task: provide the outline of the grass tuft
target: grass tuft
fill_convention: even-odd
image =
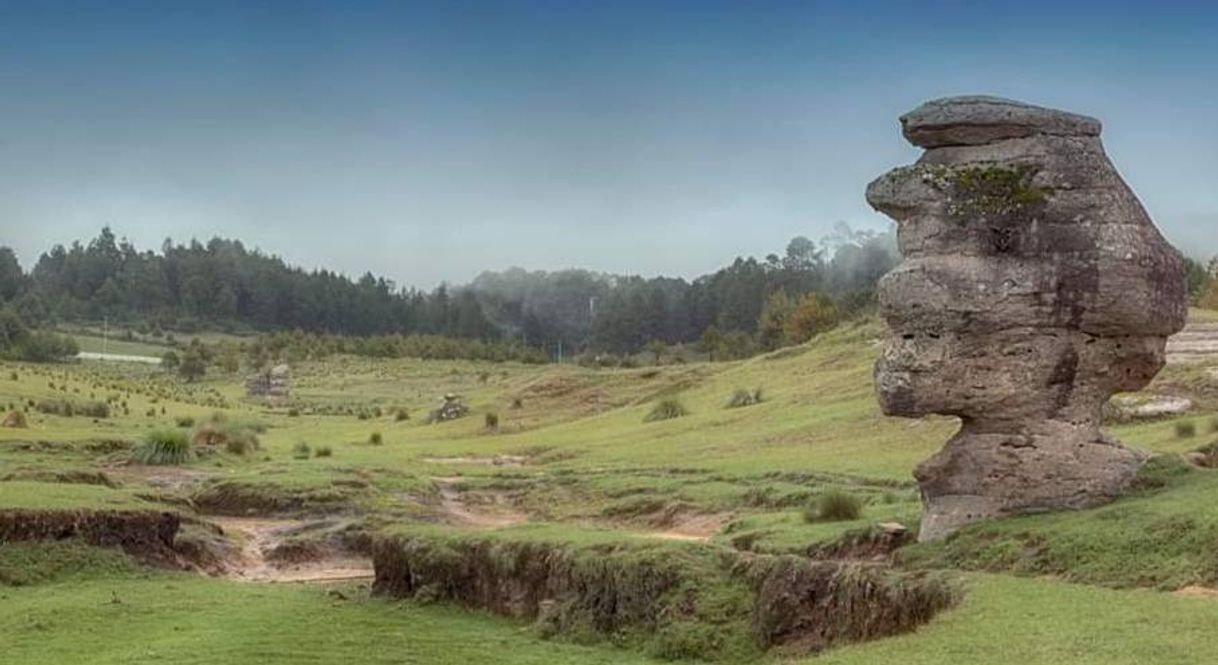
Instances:
[[[762,392],[760,388],[750,392],[744,389],[739,389],[735,390],[727,402],[724,408],[738,408],[750,406],[758,404],[762,402]]]
[[[189,461],[193,456],[193,450],[189,439],[183,431],[170,429],[160,429],[149,432],[145,437],[144,444],[135,450],[135,457],[140,463],[148,465],[177,465]]]
[[[654,422],[668,420],[682,417],[689,414],[688,409],[678,400],[674,398],[666,398],[657,403],[650,413],[644,418],[644,422]]]
[[[858,519],[862,515],[863,506],[862,501],[851,493],[840,490],[831,490],[812,500],[804,511],[804,520],[810,523],[850,521]]]

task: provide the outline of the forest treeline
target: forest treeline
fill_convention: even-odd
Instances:
[[[107,321],[143,332],[217,330],[270,333],[299,331],[326,340],[325,348],[358,348],[368,353],[392,353],[396,349],[426,349],[428,353],[445,356],[456,353],[439,339],[480,341],[479,356],[504,355],[500,349],[528,347],[552,357],[558,353],[637,353],[649,345],[701,343],[712,356],[735,357],[797,340],[869,304],[876,281],[897,259],[892,234],[854,231],[840,224],[833,235],[817,243],[801,236],[790,241],[783,251],[762,258],[742,257],[718,271],[693,279],[609,275],[581,270],[485,272],[463,287],[442,285],[429,292],[397,286],[393,281],[367,273],[356,279],[325,269],[308,271],[232,239],[164,243],[159,251],[138,248],[106,227],[92,241],[53,246],[25,271],[10,248],[0,246],[0,302],[23,326],[34,329],[72,323]],[[363,343],[333,341],[335,337],[371,338]]]
[[[714,359],[732,359],[802,341],[871,306],[876,281],[898,261],[893,234],[853,230],[840,223],[832,234],[816,243],[804,237],[793,238],[782,251],[762,258],[741,257],[717,271],[694,279],[610,275],[582,270],[484,272],[464,286],[442,285],[429,292],[396,286],[392,281],[367,273],[356,279],[325,269],[307,271],[235,240],[216,238],[179,244],[166,239],[159,251],[141,250],[106,227],[89,242],[54,246],[25,271],[10,248],[0,246],[0,356],[42,360],[75,352],[70,340],[38,332],[57,325],[102,321],[147,333],[217,330],[265,333],[248,345],[254,355],[294,349],[297,354],[355,353],[361,355],[542,361],[556,357],[611,358],[647,351],[658,357],[674,344],[694,348]],[[1218,258],[1208,264],[1187,259],[1188,286],[1195,305],[1218,309]]]

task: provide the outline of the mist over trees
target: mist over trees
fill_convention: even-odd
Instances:
[[[581,270],[484,272],[465,287],[441,286],[430,292],[397,287],[392,281],[366,273],[357,279],[324,269],[307,271],[234,240],[220,238],[177,244],[167,239],[158,252],[138,249],[106,227],[89,243],[52,246],[26,274],[9,248],[0,246],[0,302],[25,327],[103,320],[139,329],[190,332],[204,328],[264,332],[298,331],[315,335],[381,337],[378,348],[402,348],[404,336],[503,342],[541,349],[547,354],[588,352],[637,353],[649,345],[694,344],[719,357],[739,357],[757,350],[803,341],[839,318],[869,305],[876,280],[897,261],[893,234],[853,230],[841,223],[818,243],[801,236],[790,240],[784,251],[761,258],[741,257],[716,272],[693,279],[610,275]]]
[[[739,257],[722,269],[691,281],[664,277],[613,276],[578,270],[528,272],[520,268],[480,274],[469,286],[483,304],[488,317],[510,335],[518,335],[530,342],[576,350],[589,349],[619,353],[635,353],[654,339],[670,344],[698,342],[709,330],[711,343],[734,334],[757,335],[765,304],[777,292],[794,301],[809,293],[818,293],[838,311],[847,315],[866,307],[872,301],[876,281],[898,261],[894,234],[855,230],[839,222],[833,233],[818,244],[802,236],[791,239],[782,255],[771,254],[762,259]],[[781,344],[782,335],[773,339]]]

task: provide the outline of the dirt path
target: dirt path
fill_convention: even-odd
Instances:
[[[724,514],[704,514],[682,517],[674,520],[672,524],[662,529],[642,533],[648,537],[671,540],[698,542],[706,542],[719,532],[730,519],[730,515]]]
[[[478,492],[462,493],[456,486],[462,479],[458,477],[440,477],[431,479],[436,485],[440,495],[442,512],[449,522],[454,524],[479,528],[500,528],[518,525],[528,522],[528,516],[511,508],[502,493],[492,492]],[[479,498],[478,502],[470,502],[466,496],[475,496]]]
[[[137,464],[126,464],[106,467],[104,471],[113,478],[125,483],[143,483],[162,490],[176,491],[200,484],[211,475],[206,472],[174,466],[149,466]]]
[[[373,575],[372,563],[368,558],[342,554],[324,557],[317,560],[297,563],[287,563],[268,560],[267,555],[289,536],[308,526],[308,522],[291,519],[222,517],[214,516],[207,519],[224,530],[225,534],[236,541],[240,547],[238,553],[228,563],[226,575],[232,579],[250,582],[279,583],[316,583],[371,579]]]

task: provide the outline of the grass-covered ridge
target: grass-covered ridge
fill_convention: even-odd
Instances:
[[[916,528],[920,508],[911,468],[942,445],[957,425],[950,419],[898,420],[881,417],[869,382],[882,328],[866,321],[842,326],[808,344],[742,361],[620,369],[340,357],[293,362],[293,395],[279,403],[246,399],[240,373],[215,372],[191,385],[154,366],[91,363],[45,367],[6,362],[0,369],[0,406],[27,414],[26,428],[0,428],[0,509],[175,511],[184,519],[182,542],[197,553],[225,540],[238,550],[261,537],[239,532],[241,523],[267,521],[294,529],[275,543],[283,556],[360,556],[384,528],[412,543],[410,558],[426,573],[404,601],[368,597],[355,585],[342,588],[343,601],[307,589],[207,580],[138,568],[122,555],[70,543],[57,551],[34,544],[0,545],[11,585],[0,591],[0,631],[17,637],[12,662],[150,662],[157,657],[190,663],[196,648],[239,662],[299,662],[308,643],[311,658],[343,659],[354,645],[376,641],[368,661],[633,662],[692,655],[728,662],[760,662],[831,642],[817,632],[834,622],[809,619],[798,593],[784,599],[781,590],[812,588],[821,570],[873,572],[870,565],[909,539],[879,527],[889,521]],[[1105,508],[983,523],[940,545],[906,546],[895,553],[905,571],[880,572],[876,590],[899,593],[886,582],[932,571],[962,582],[960,603],[907,634],[857,646],[844,638],[819,657],[825,662],[882,662],[899,653],[910,662],[1054,663],[1095,652],[1127,663],[1178,625],[1194,630],[1207,615],[1205,600],[1164,593],[1192,585],[1218,585],[1209,557],[1216,530],[1205,515],[1218,495],[1214,471],[1156,462],[1136,492]],[[1184,454],[1213,443],[1218,386],[1203,366],[1172,365],[1147,392],[1190,396],[1197,407],[1185,417],[1117,423],[1109,430],[1126,443],[1151,451]],[[534,588],[514,581],[520,559],[539,562],[545,580],[583,580],[598,589],[641,589],[654,613],[627,613],[596,629],[596,609],[570,594],[540,593],[536,612],[495,618],[475,608],[513,605],[501,590]],[[187,436],[196,455],[171,466],[143,464],[137,454],[150,433],[166,430]],[[450,392],[470,408],[465,418],[428,425],[425,417]],[[43,401],[108,404],[107,419],[34,408]],[[1218,661],[1218,651],[1192,633],[1162,651]],[[1065,624],[1044,629],[1048,606],[1060,625],[1068,611],[1086,614],[1085,625],[1107,640],[1099,646]],[[101,636],[112,631],[142,631],[150,636],[146,653]],[[647,415],[669,399],[681,404],[684,415],[647,422]],[[1114,602],[1155,613],[1130,629],[1130,614]],[[489,589],[498,606],[460,595],[466,589]],[[165,626],[151,629],[140,612],[156,608]],[[84,604],[114,591],[120,603]],[[741,405],[743,391],[764,397]],[[1039,629],[1035,651],[1023,643]],[[234,525],[223,535],[206,525]],[[757,605],[763,587],[773,603]],[[39,639],[56,645],[39,653]]]
[[[601,638],[669,659],[747,660],[774,646],[799,653],[911,631],[957,601],[957,590],[941,576],[898,572],[858,562],[812,561],[801,557],[742,555],[732,550],[706,545],[621,536],[605,530],[574,530],[569,527],[544,526],[485,533],[455,533],[433,530],[406,530],[379,539],[374,546],[375,592],[388,597],[456,601],[468,606],[536,622],[541,633],[580,639]]]

